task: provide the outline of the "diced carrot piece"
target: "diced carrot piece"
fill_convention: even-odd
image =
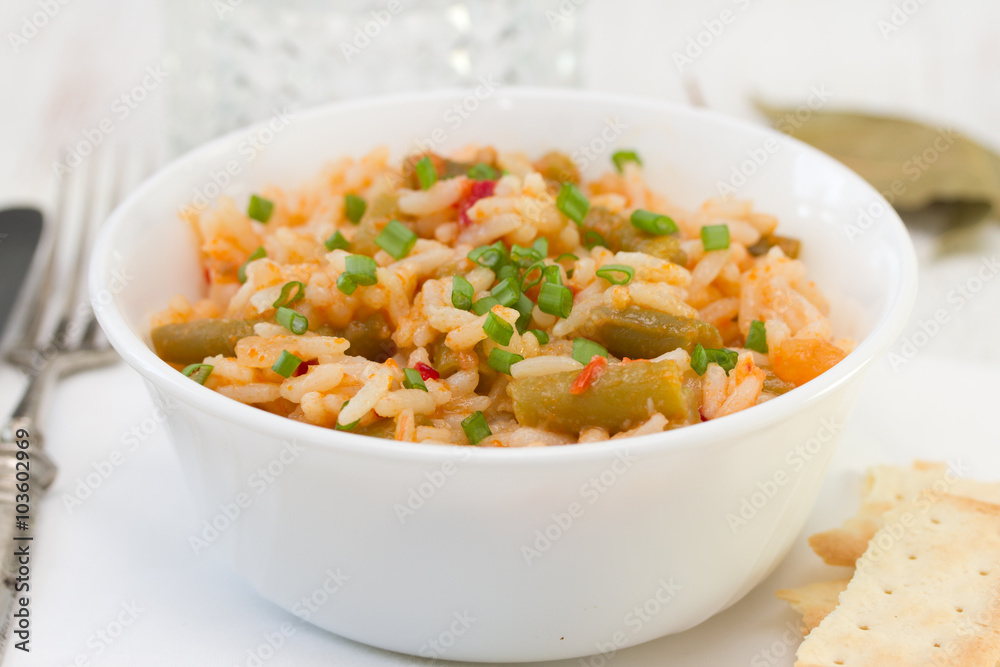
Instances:
[[[831,343],[815,339],[802,340],[789,338],[781,342],[769,355],[776,376],[783,381],[799,386],[818,376],[838,363],[846,356],[846,352]]]

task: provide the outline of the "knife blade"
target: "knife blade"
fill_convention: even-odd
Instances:
[[[0,332],[4,331],[11,317],[11,313],[30,268],[41,236],[43,219],[40,210],[25,207],[0,210]]]

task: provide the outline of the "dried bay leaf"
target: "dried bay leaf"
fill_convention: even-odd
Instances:
[[[955,205],[954,212],[966,221],[992,212],[995,218],[1000,212],[1000,155],[951,128],[934,127],[903,118],[859,113],[812,111],[807,119],[792,124],[798,110],[771,107],[758,102],[757,106],[778,128],[832,156],[866,179],[896,208],[902,210],[920,210],[934,203],[950,203]]]

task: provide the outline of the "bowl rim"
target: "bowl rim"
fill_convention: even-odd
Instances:
[[[738,438],[765,428],[802,409],[823,400],[888,350],[905,326],[916,298],[917,264],[914,246],[899,215],[877,190],[843,164],[815,148],[771,128],[711,110],[642,97],[596,91],[505,86],[497,91],[495,97],[534,102],[573,100],[582,103],[616,104],[631,108],[665,112],[675,118],[698,118],[787,144],[827,164],[885,206],[884,218],[901,266],[898,279],[870,333],[837,365],[803,386],[750,409],[715,420],[659,433],[574,446],[492,448],[390,441],[294,421],[236,401],[190,381],[157,357],[141,338],[133,333],[118,307],[116,294],[106,305],[101,303],[102,292],[111,273],[115,237],[130,221],[127,212],[173,174],[213,155],[221,148],[233,144],[267,121],[257,122],[232,131],[177,156],[134,189],[111,213],[95,241],[89,264],[89,296],[98,320],[113,347],[135,371],[180,401],[223,420],[273,436],[276,442],[292,441],[303,446],[326,448],[343,453],[438,463],[460,456],[467,464],[478,461],[519,465],[607,459],[618,454],[640,455],[651,450],[661,452],[733,444]],[[352,110],[430,102],[447,102],[467,96],[471,89],[453,88],[425,92],[401,93],[334,102],[296,111],[297,123]]]

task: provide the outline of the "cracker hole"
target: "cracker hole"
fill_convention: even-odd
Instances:
[[[908,560],[915,560],[918,558],[914,555],[910,555],[908,558],[910,559]]]
[[[835,663],[833,664],[838,665],[844,665],[844,662],[839,660],[833,662]]]
[[[863,631],[868,631],[869,629],[869,627],[865,625],[861,625],[860,627],[859,625],[859,629]]]
[[[934,646],[932,647],[936,648],[940,648],[941,646],[940,644],[936,643],[932,645]]]
[[[960,607],[957,607],[956,610],[957,613],[963,613],[964,609]]]
[[[940,523],[940,521],[932,518],[931,521],[932,524],[939,525]]]
[[[886,590],[883,592],[887,595],[892,595],[893,591],[889,590]]]
[[[903,495],[901,494],[896,494],[895,496],[896,500],[900,501],[903,500]]]
[[[986,576],[989,574],[988,571],[981,571],[978,573],[982,576]]]

